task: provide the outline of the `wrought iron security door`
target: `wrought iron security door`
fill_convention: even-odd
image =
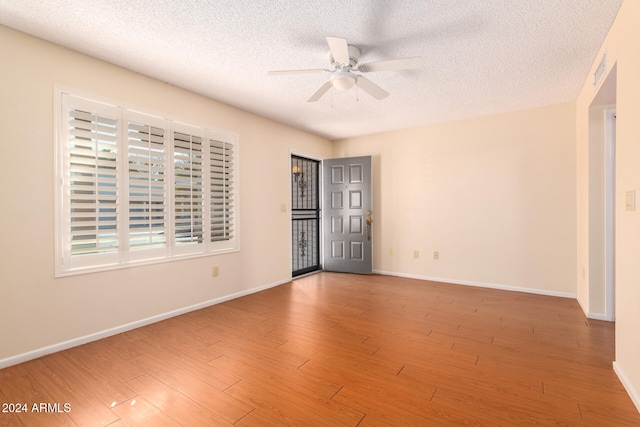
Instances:
[[[320,269],[320,215],[319,192],[319,162],[317,161],[297,156],[291,156],[291,176],[292,198],[291,202],[292,222],[292,276],[294,277]]]

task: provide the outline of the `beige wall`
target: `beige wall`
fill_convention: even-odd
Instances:
[[[575,264],[575,108],[573,104],[563,104],[452,123],[337,141],[334,153],[338,156],[374,155],[374,230],[375,236],[374,269],[383,272],[462,283],[520,289],[553,294],[576,295]],[[439,251],[439,260],[433,260],[433,251]],[[420,252],[418,260],[413,257],[414,249]]]
[[[159,315],[256,288],[280,283],[290,278],[290,224],[288,212],[281,212],[281,204],[289,205],[289,152],[293,150],[329,158],[333,147],[330,141],[284,126],[192,93],[0,26],[0,97],[1,142],[0,169],[0,201],[1,205],[0,237],[0,361],[53,345]],[[54,279],[54,196],[53,85],[60,85],[195,122],[237,133],[240,141],[240,252],[106,272]],[[220,265],[220,277],[212,278],[211,272],[212,265]]]
[[[640,1],[625,0],[592,68],[592,73],[604,53],[607,53],[608,73],[616,72],[616,91],[615,95],[617,119],[616,132],[615,249],[616,253],[615,272],[616,361],[614,367],[637,406],[640,410],[640,299],[640,270],[638,264],[640,249],[640,211],[629,212],[625,210],[625,193],[629,190],[640,191],[640,51],[637,47],[637,42],[640,38]],[[578,296],[584,301],[592,300],[595,293],[601,295],[601,289],[594,290],[593,284],[585,283],[591,275],[582,276],[581,269],[589,270],[590,239],[589,230],[589,210],[591,191],[589,184],[589,109],[602,87],[593,86],[593,77],[590,73],[576,102],[576,116],[578,187],[578,214],[577,218],[578,240]],[[595,304],[591,301],[585,310],[590,311]],[[584,295],[590,291],[592,295]]]

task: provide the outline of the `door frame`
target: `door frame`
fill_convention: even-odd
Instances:
[[[297,156],[320,162],[318,174],[319,174],[319,210],[319,257],[320,269],[294,277],[298,278],[324,271],[324,228],[323,224],[324,206],[323,194],[324,186],[323,179],[324,161],[335,157],[329,158],[297,150],[289,149],[289,153],[287,158],[288,174],[292,173],[290,168],[292,156]],[[291,256],[293,248],[292,243],[293,239],[292,224],[292,206],[290,205],[293,194],[293,188],[289,184],[288,199],[286,204],[281,205],[283,213],[288,210],[289,218],[289,236],[288,240],[289,244],[288,250],[289,256],[289,273],[293,273],[293,261]],[[371,210],[374,211],[374,190],[373,186],[374,180],[374,157],[371,155],[365,155],[371,157]],[[373,265],[374,251],[372,246],[371,256]],[[362,157],[360,156],[349,156],[343,158],[354,157]],[[373,237],[373,226],[371,232]],[[293,274],[290,279],[294,279]]]

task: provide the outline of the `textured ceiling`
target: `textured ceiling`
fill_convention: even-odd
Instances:
[[[575,99],[623,0],[181,0],[0,0],[0,23],[90,55],[290,125],[332,139],[407,128],[576,100]],[[360,63],[421,55],[425,61],[422,69],[368,73],[367,77],[391,94],[379,102],[361,90],[340,91],[332,89],[316,103],[305,102],[328,78],[327,74],[266,76],[268,70],[311,68],[328,68],[326,36],[343,37],[361,50]]]

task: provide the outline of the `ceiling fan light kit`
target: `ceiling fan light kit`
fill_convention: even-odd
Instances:
[[[267,75],[280,75],[322,73],[328,72],[332,74],[328,81],[323,84],[306,102],[316,102],[332,87],[344,91],[351,89],[356,85],[377,100],[385,99],[389,93],[359,73],[420,68],[423,62],[421,57],[413,57],[371,62],[366,64],[359,64],[360,50],[356,47],[348,44],[345,38],[331,37],[326,37],[329,48],[328,57],[330,69],[309,69],[291,70],[269,71]]]
[[[339,90],[348,90],[352,88],[356,83],[357,77],[345,69],[341,69],[330,77],[330,81],[333,87]]]

